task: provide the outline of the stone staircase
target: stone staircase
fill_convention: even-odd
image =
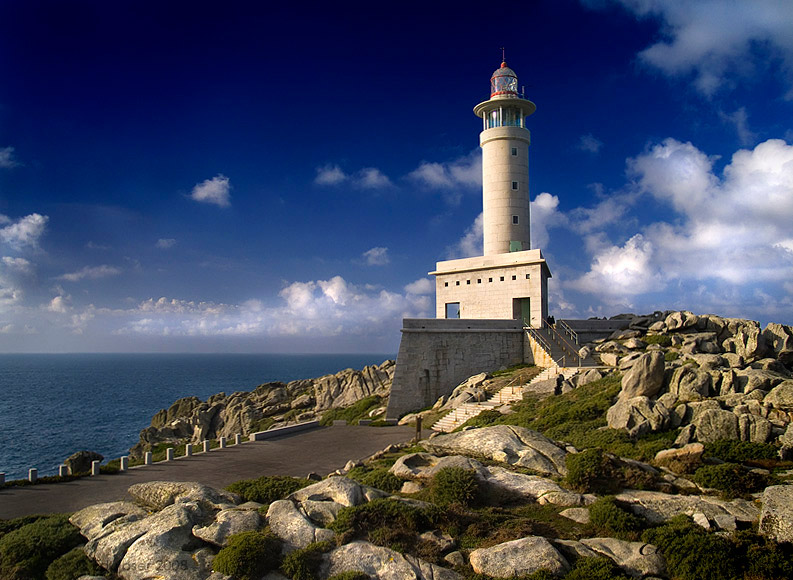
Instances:
[[[524,389],[530,389],[531,385],[554,377],[560,374],[567,378],[575,374],[579,369],[575,367],[565,368],[554,366],[545,369],[527,384],[507,385],[483,402],[467,402],[453,409],[430,427],[432,431],[448,433],[465,423],[469,419],[478,415],[482,412],[506,404],[522,400]]]

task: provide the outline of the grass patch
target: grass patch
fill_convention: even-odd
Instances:
[[[335,546],[330,542],[317,542],[311,544],[305,548],[294,550],[285,556],[282,563],[281,568],[285,575],[294,580],[315,580],[318,576],[320,566],[322,562],[322,554],[328,552]]]
[[[649,345],[653,344],[662,346],[663,347],[667,347],[672,345],[672,338],[668,335],[663,334],[651,335],[649,334],[644,336],[641,340]]]
[[[443,507],[453,504],[459,504],[463,506],[469,506],[480,502],[482,498],[482,492],[478,481],[473,471],[457,467],[447,467],[438,471],[434,476],[430,486],[430,492],[434,503]]]
[[[258,580],[270,571],[278,568],[281,562],[281,540],[268,529],[260,531],[252,531],[239,533],[230,537],[227,545],[219,551],[213,562],[213,571],[234,576],[238,580]]]
[[[311,480],[286,476],[264,476],[259,478],[246,480],[241,480],[233,483],[226,487],[226,490],[239,495],[246,501],[252,501],[264,504],[268,504],[281,499],[296,491],[313,483]]]
[[[355,480],[362,484],[385,491],[389,493],[396,493],[402,488],[403,480],[397,477],[390,472],[388,467],[376,467],[372,468],[364,466],[356,468],[347,473],[347,477]]]
[[[24,519],[11,521],[18,525],[6,523],[7,532],[0,537],[0,578],[34,580],[43,579],[48,568],[53,561],[80,545],[84,541],[77,528],[68,522],[69,514],[59,514],[28,521]]]
[[[746,441],[728,440],[719,440],[711,443],[706,443],[704,449],[704,456],[717,458],[727,462],[738,463],[742,463],[760,460],[774,460],[778,459],[778,450],[776,446],[764,443],[755,443]]]
[[[349,407],[331,409],[325,412],[320,420],[320,424],[324,426],[330,425],[336,420],[343,420],[350,424],[357,424],[358,420],[368,418],[368,412],[375,408],[382,406],[383,402],[382,398],[375,395],[363,398]]]
[[[743,497],[750,493],[761,490],[770,484],[768,476],[751,471],[741,465],[733,463],[725,463],[717,465],[705,465],[696,470],[692,477],[695,482],[703,486],[720,490],[726,498]]]
[[[534,367],[534,364],[521,363],[512,366],[505,369],[495,371],[491,373],[491,377],[499,377],[509,375],[517,371],[522,369]]]
[[[598,535],[605,535],[629,541],[635,541],[639,539],[639,535],[642,530],[648,527],[648,522],[620,505],[613,496],[604,496],[589,506],[590,524],[596,530]]]

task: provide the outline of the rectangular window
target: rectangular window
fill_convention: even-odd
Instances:
[[[447,319],[460,319],[460,305],[459,301],[454,303],[445,303],[445,315]]]
[[[477,284],[481,284],[482,280],[481,279],[477,279]]]
[[[504,277],[502,275],[500,278],[501,283],[502,282],[504,281]]]
[[[470,285],[471,281],[469,280],[467,280],[467,285]]]
[[[459,286],[460,284],[460,282],[458,281],[455,282],[456,286]]]
[[[492,277],[488,279],[488,282],[491,283],[493,282],[493,278]]]
[[[516,147],[512,147],[511,150],[511,155],[513,156],[517,156],[517,149]]]
[[[448,287],[448,282],[445,282],[444,285],[446,287]]]
[[[512,181],[512,190],[518,190],[518,182],[516,181]]]
[[[513,275],[512,278],[513,281],[517,280],[516,279],[516,275]]]
[[[527,274],[525,275],[526,279],[530,279],[530,274]]]
[[[512,224],[514,225],[518,225],[519,223],[519,216],[517,215],[513,215],[512,218]]]

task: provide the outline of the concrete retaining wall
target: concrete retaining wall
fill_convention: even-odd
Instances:
[[[480,372],[490,372],[505,366],[515,365],[524,361],[524,333],[521,321],[514,320],[458,319],[404,319],[400,347],[386,415],[388,419],[396,419],[405,414],[434,404],[440,396],[450,394],[456,386],[469,377]]]

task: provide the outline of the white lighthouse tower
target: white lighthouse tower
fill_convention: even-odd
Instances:
[[[503,63],[491,76],[491,98],[474,107],[474,113],[483,119],[483,130],[480,136],[480,144],[482,149],[484,256],[531,249],[530,238],[529,175],[528,152],[530,141],[530,133],[526,126],[526,118],[536,110],[534,103],[521,97],[518,91],[518,80],[513,70]]]
[[[429,273],[436,277],[436,318],[488,319],[518,319],[533,327],[541,327],[548,316],[547,281],[552,275],[539,249],[532,249],[530,237],[529,158],[530,132],[526,125],[527,118],[535,112],[536,106],[519,92],[517,74],[504,61],[491,77],[489,99],[476,105],[473,112],[482,119],[483,129],[480,134],[483,174],[483,256],[438,262],[435,271]]]

